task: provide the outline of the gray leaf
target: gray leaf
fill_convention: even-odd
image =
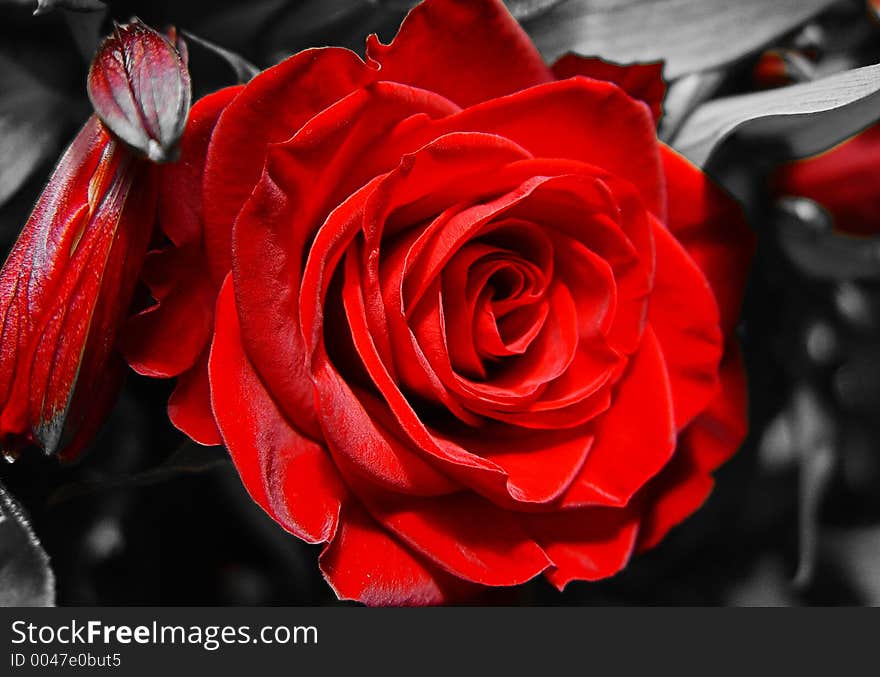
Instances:
[[[0,607],[19,606],[53,606],[55,602],[55,587],[54,576],[49,565],[49,558],[36,537],[22,509],[1,484],[0,487]]]
[[[5,55],[0,54],[0,91],[4,92],[0,100],[0,207],[24,184],[30,176],[55,150],[66,120],[64,99],[41,83]]]
[[[823,151],[860,131],[880,118],[880,64],[847,71],[815,81],[767,91],[715,99],[698,107],[684,123],[672,141],[674,147],[696,164],[705,165],[712,153],[723,140],[735,132],[753,138],[773,138],[785,144],[788,159],[805,157]]]
[[[526,28],[546,59],[550,62],[570,50],[623,63],[666,60],[665,77],[671,79],[693,72],[714,68],[741,58],[805,22],[832,4],[834,0],[654,0],[569,0],[526,23]]]

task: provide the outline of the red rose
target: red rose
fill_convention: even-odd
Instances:
[[[176,423],[201,442],[217,440],[211,414],[251,496],[282,526],[307,542],[327,544],[320,557],[321,570],[339,597],[374,604],[438,604],[487,586],[516,586],[542,573],[555,585],[610,576],[699,506],[712,488],[711,472],[737,449],[745,430],[743,375],[732,339],[751,241],[737,206],[693,166],[657,140],[651,111],[663,89],[648,67],[621,68],[571,56],[550,70],[500,1],[429,0],[411,12],[390,46],[369,39],[366,62],[343,49],[308,50],[262,73],[242,89],[224,91],[196,103],[183,142],[183,161],[165,172],[160,199],[161,225],[174,245],[154,255],[147,277],[159,302],[136,318],[126,350],[136,369],[157,375],[182,375],[171,404]],[[212,327],[212,296],[222,284]]]
[[[831,213],[836,230],[858,235],[880,234],[880,156],[880,123],[830,150],[815,157],[791,163],[781,168],[776,178],[776,193],[811,198]]]

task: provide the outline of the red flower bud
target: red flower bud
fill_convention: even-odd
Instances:
[[[151,233],[156,205],[155,166],[138,160],[109,135],[97,119],[92,116],[64,154],[0,273],[0,446],[9,459],[27,446],[38,445],[48,452],[72,458],[92,436],[112,404],[120,372],[114,345],[118,327],[126,314]]]
[[[176,158],[176,145],[184,129],[191,100],[190,82],[182,47],[174,46],[170,40],[136,19],[129,23],[115,26],[114,33],[103,41],[92,63],[87,82],[88,93],[97,114],[107,127],[126,144],[155,162],[165,162]]]

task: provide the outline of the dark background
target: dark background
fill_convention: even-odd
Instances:
[[[879,296],[875,283],[820,279],[786,257],[777,226],[786,217],[768,187],[775,164],[748,147],[732,143],[716,158],[709,170],[724,182],[734,176],[760,240],[740,330],[750,373],[751,433],[742,451],[717,473],[716,489],[702,510],[678,528],[654,551],[636,558],[623,573],[603,583],[572,583],[562,595],[542,581],[493,593],[484,601],[505,604],[880,604],[880,391]],[[55,570],[58,605],[337,604],[316,565],[319,548],[301,543],[266,517],[247,495],[221,448],[203,449],[185,440],[168,422],[164,407],[173,384],[131,375],[110,420],[89,453],[75,466],[63,466],[34,452],[0,468],[0,480],[26,509]],[[124,21],[135,14],[155,27],[175,24],[237,52],[261,68],[308,45],[337,44],[360,50],[365,35],[373,31],[390,40],[403,15],[405,2],[132,2],[111,2],[110,15]],[[31,178],[0,208],[0,249],[8,251],[60,152],[90,112],[83,88],[90,49],[108,26],[107,17],[91,15],[31,17],[34,2],[0,1],[0,53],[35,75],[66,102],[53,121],[54,135]],[[861,35],[841,47],[855,63],[873,62],[880,35],[858,3],[848,2],[815,23],[828,35]],[[213,54],[190,45],[195,96],[232,82],[231,68]],[[748,91],[756,87],[757,54],[729,67],[716,94]]]

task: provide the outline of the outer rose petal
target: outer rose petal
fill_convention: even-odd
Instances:
[[[208,374],[208,351],[207,348],[193,368],[180,375],[175,388],[168,400],[168,415],[173,425],[196,442],[206,446],[221,445],[222,441],[211,406],[211,398]]]
[[[391,45],[382,45],[374,34],[367,39],[367,58],[380,64],[379,78],[411,85],[442,94],[462,106],[468,106],[553,80],[553,76],[534,45],[500,0],[434,0],[419,4],[410,11]]]
[[[570,53],[559,58],[552,66],[553,75],[558,79],[565,79],[579,75],[616,84],[633,98],[642,101],[648,105],[656,123],[662,117],[662,105],[666,90],[666,84],[662,76],[663,62],[628,64],[624,65],[606,61],[599,58],[586,57]]]
[[[225,284],[218,299],[215,335],[209,360],[213,407],[223,439],[246,487],[254,499],[280,524],[303,540],[313,543],[330,541],[335,534],[342,505],[347,493],[326,451],[318,444],[304,437],[285,420],[251,366],[242,346],[230,276]]]
[[[256,76],[224,112],[219,121],[210,145],[204,181],[206,249],[213,277],[219,284],[231,267],[231,234],[233,222],[260,178],[269,144],[287,140],[315,115],[373,79],[373,72],[352,52],[335,47],[301,52]]]
[[[742,209],[737,202],[709,179],[705,174],[683,157],[662,143],[660,151],[665,173],[668,196],[668,225],[670,230],[700,268],[709,282],[716,297],[721,315],[721,326],[725,338],[730,336],[738,319],[751,257],[754,249],[755,237],[744,218]]]
[[[374,492],[364,485],[355,485],[353,489],[374,519],[413,549],[431,560],[441,568],[467,581],[490,586],[510,586],[526,582],[553,564],[546,554],[522,527],[516,513],[495,506],[483,498],[467,493],[425,498],[396,496],[385,492]]]
[[[673,460],[643,491],[645,502],[644,517],[639,535],[638,550],[644,551],[659,543],[669,530],[697,510],[709,495],[713,485],[710,473],[733,455],[741,445],[747,433],[745,376],[738,346],[732,339],[720,369],[721,387],[719,393],[707,409],[698,416],[680,436],[679,447]]]
[[[388,158],[389,167],[382,167],[375,157],[384,137],[402,121],[416,115],[443,116],[458,109],[451,102],[430,93],[391,83],[379,83],[360,90],[325,110],[289,140],[270,149],[265,173],[236,221],[233,236],[233,267],[245,346],[255,366],[286,413],[307,434],[318,435],[314,419],[313,397],[304,359],[301,330],[297,327],[299,282],[304,250],[313,234],[339,202],[348,196],[342,185],[354,191],[376,174],[360,172],[378,163],[377,173],[389,170],[399,161],[399,157]]]
[[[540,515],[527,515],[523,517],[527,529],[553,560],[555,566],[544,573],[545,577],[561,591],[572,580],[597,580],[613,576],[626,565],[633,551],[639,527],[638,510],[634,509],[587,508]]]
[[[657,265],[655,283],[649,306],[648,320],[660,343],[669,376],[675,412],[676,429],[680,430],[705,408],[717,391],[717,373],[723,347],[717,304],[708,283],[694,262],[667,230],[659,226],[655,230]]]
[[[400,606],[440,604],[454,602],[473,590],[470,586],[422,560],[384,530],[356,503],[349,503],[346,507],[334,540],[322,553],[320,559],[320,569],[339,599],[358,601],[370,606]]]
[[[207,388],[207,366],[206,355],[212,330],[217,287],[210,277],[204,253],[201,187],[209,141],[220,114],[243,87],[230,87],[202,98],[191,109],[187,126],[180,143],[181,155],[178,162],[162,166],[159,173],[159,226],[173,243],[169,247],[148,254],[141,276],[158,302],[129,319],[121,338],[121,348],[131,367],[139,373],[159,377],[182,376],[169,402],[169,415],[174,425],[201,444],[211,445],[221,443],[210,409],[210,397]]]
[[[213,309],[217,291],[209,277],[204,264],[203,251],[198,244],[187,244],[182,247],[174,247],[148,253],[141,275],[158,302],[129,319],[121,340],[121,348],[130,366],[138,373],[154,377],[175,377],[194,367],[210,340],[213,322]]]

